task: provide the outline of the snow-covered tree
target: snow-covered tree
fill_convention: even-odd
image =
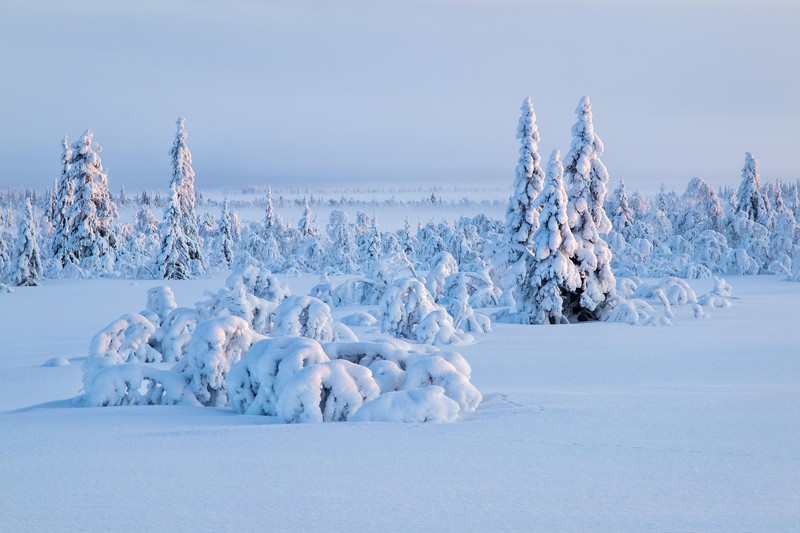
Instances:
[[[610,207],[609,211],[613,228],[628,239],[630,229],[633,225],[633,211],[629,204],[627,194],[625,187],[624,181],[621,177],[619,184],[615,190],[609,203]]]
[[[580,274],[572,259],[577,250],[577,244],[570,229],[567,211],[568,200],[563,180],[563,168],[558,150],[554,150],[548,163],[546,180],[544,188],[536,202],[540,209],[539,224],[533,238],[534,252],[527,257],[526,275],[519,293],[518,306],[518,315],[521,320],[536,324],[565,323],[569,320],[565,312],[565,296],[577,290],[581,281]]]
[[[179,117],[176,122],[178,127],[173,145],[170,151],[170,155],[172,159],[172,168],[171,189],[177,190],[178,206],[178,212],[180,216],[180,228],[192,266],[198,273],[202,273],[205,267],[205,262],[202,239],[199,234],[196,211],[196,196],[194,186],[195,173],[192,166],[192,156],[186,143],[187,135],[185,128],[185,117]]]
[[[749,151],[745,155],[745,163],[742,172],[742,178],[737,196],[737,211],[745,214],[748,219],[768,227],[769,225],[769,210],[766,198],[761,188],[759,166],[758,162]]]
[[[361,255],[366,262],[372,262],[376,260],[381,256],[382,250],[382,237],[377,225],[377,219],[375,216],[372,220],[371,226],[368,232],[368,238],[365,242],[365,248]]]
[[[52,255],[64,266],[68,261],[67,246],[69,242],[69,238],[71,207],[75,200],[75,184],[70,175],[70,161],[72,157],[72,152],[66,134],[62,140],[62,170],[58,180],[53,218],[54,234],[52,244]]]
[[[522,114],[519,120],[516,137],[520,140],[519,158],[517,166],[512,196],[506,209],[506,230],[511,246],[509,261],[514,264],[525,255],[525,251],[531,249],[533,236],[538,224],[538,212],[534,205],[537,197],[543,187],[544,173],[540,164],[541,157],[538,152],[538,145],[540,137],[535,121],[536,117],[529,97],[523,101],[521,108]]]
[[[278,223],[278,220],[275,216],[275,209],[272,205],[272,186],[267,191],[267,206],[264,213],[264,229],[265,233],[269,233],[273,231]]]
[[[572,141],[570,150],[565,159],[565,174],[569,186],[567,211],[570,222],[570,228],[577,243],[577,251],[573,259],[580,273],[581,283],[577,290],[570,294],[567,305],[567,313],[579,320],[591,320],[599,318],[599,312],[615,290],[615,279],[610,268],[611,250],[599,234],[611,231],[611,223],[605,212],[604,203],[607,192],[608,173],[600,158],[605,147],[593,128],[591,103],[589,97],[583,97],[576,111],[578,119],[572,129]]]
[[[219,263],[223,263],[226,267],[230,266],[233,260],[234,252],[234,222],[232,214],[229,208],[227,197],[223,203],[219,224],[216,247],[219,255]]]
[[[177,187],[172,187],[170,201],[166,210],[162,231],[161,251],[157,261],[157,266],[160,276],[164,279],[187,279],[191,276],[189,253],[186,239],[182,229],[182,215],[180,209],[180,193]]]
[[[134,224],[137,231],[148,235],[156,233],[158,230],[158,222],[152,213],[148,208],[143,206],[137,213]]]
[[[68,261],[84,266],[91,270],[110,270],[113,266],[115,250],[117,246],[116,226],[117,209],[112,200],[108,185],[108,177],[99,155],[101,148],[93,141],[93,132],[88,130],[73,144],[67,179],[75,184],[76,195],[67,217],[69,221],[68,238],[65,252]]]
[[[15,283],[20,286],[36,286],[42,274],[42,265],[36,235],[35,224],[31,199],[27,198],[23,214],[20,220],[19,231],[14,258],[12,275]]]
[[[318,235],[318,231],[314,225],[317,216],[311,210],[308,199],[305,199],[304,204],[304,212],[298,222],[297,229],[302,237],[308,237]]]
[[[0,231],[0,284],[1,284],[11,263],[11,260],[8,243],[7,244],[4,232]]]
[[[692,222],[693,228],[683,228],[686,230],[696,229],[701,230],[710,229],[717,232],[721,231],[723,223],[724,213],[720,200],[713,188],[700,177],[695,177],[690,182],[687,188],[686,196],[696,207],[698,215],[697,220],[693,219]]]
[[[331,240],[331,244],[329,258],[329,266],[336,271],[348,274],[355,272],[357,266],[358,258],[354,232],[352,227],[349,223],[346,215],[343,211],[335,210],[331,212],[329,219],[328,232]]]

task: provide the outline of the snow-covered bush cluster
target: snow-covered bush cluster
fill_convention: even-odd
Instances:
[[[695,292],[685,280],[673,277],[666,277],[656,284],[649,284],[636,277],[618,279],[613,305],[608,306],[602,319],[607,321],[637,325],[664,326],[671,325],[676,316],[672,308],[689,307],[694,318],[708,318],[712,309],[731,307],[732,287],[723,279],[715,276],[715,285],[711,291],[698,297]]]
[[[292,295],[270,272],[250,266],[231,275],[222,289],[190,308],[178,306],[169,287],[156,287],[148,291],[146,310],[121,316],[93,337],[84,369],[82,405],[95,406],[184,404],[232,408],[242,413],[275,416],[286,422],[366,420],[416,422],[453,420],[476,409],[482,396],[470,382],[470,367],[461,355],[425,345],[413,345],[397,339],[362,343],[346,325],[334,322],[328,304],[311,296]],[[416,281],[428,297],[431,316],[423,315],[416,329],[425,332],[424,341],[450,343],[459,335],[445,309],[435,304],[422,283]]]

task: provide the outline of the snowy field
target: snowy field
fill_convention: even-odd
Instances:
[[[456,349],[472,364],[472,381],[485,397],[477,411],[452,424],[343,423],[275,425],[269,417],[240,415],[226,409],[175,406],[80,408],[71,402],[81,389],[82,364],[92,335],[120,315],[144,308],[147,289],[161,282],[117,280],[50,281],[0,297],[0,531],[269,530],[479,531],[502,530],[549,531],[582,530],[635,531],[791,531],[800,523],[800,285],[769,276],[727,277],[734,290],[734,307],[714,310],[708,319],[693,319],[688,309],[677,309],[673,327],[637,327],[605,323],[547,326],[494,325],[494,332],[478,336],[476,344]],[[191,305],[206,290],[221,287],[224,278],[171,282],[179,305]],[[307,294],[316,276],[287,279],[294,294]],[[57,355],[69,358],[70,366],[47,368],[41,364]],[[712,280],[691,281],[698,294],[710,290]],[[353,309],[334,309],[337,319]],[[359,337],[376,336],[362,327]]]

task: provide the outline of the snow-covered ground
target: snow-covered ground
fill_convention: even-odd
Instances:
[[[75,408],[70,400],[80,392],[83,361],[92,335],[119,315],[144,308],[147,289],[159,282],[115,280],[51,281],[0,297],[0,531],[257,530],[486,530],[649,530],[790,531],[800,522],[800,285],[762,276],[728,278],[737,297],[732,308],[716,310],[708,320],[679,315],[673,327],[638,327],[600,323],[559,326],[496,325],[472,346],[458,348],[472,366],[472,381],[485,396],[478,410],[453,424],[335,423],[282,425],[267,417],[238,415],[231,410],[182,406]],[[189,305],[224,282],[222,278],[170,283],[180,305]],[[295,294],[305,294],[317,279],[307,276],[287,280]],[[43,362],[60,355],[70,360],[71,366],[43,367]],[[711,289],[711,280],[692,281],[699,295]]]

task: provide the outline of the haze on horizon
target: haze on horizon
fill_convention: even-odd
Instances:
[[[251,184],[347,185],[454,184],[510,185],[513,180],[518,144],[514,136],[522,98],[531,95],[537,114],[543,158],[554,148],[568,149],[576,104],[583,94],[592,96],[596,130],[605,143],[604,161],[615,183],[622,175],[630,188],[653,193],[661,183],[681,191],[692,176],[702,176],[715,186],[738,184],[744,151],[752,151],[761,162],[763,178],[800,179],[796,156],[800,115],[794,98],[800,82],[800,4],[787,1],[683,1],[661,4],[620,0],[599,4],[587,2],[453,1],[228,2],[224,9],[214,2],[100,2],[9,1],[0,20],[0,60],[5,76],[0,88],[0,187],[49,187],[59,171],[60,141],[65,132],[72,140],[89,127],[99,142],[112,189],[167,188],[170,171],[168,153],[179,114],[185,116],[199,189]]]

